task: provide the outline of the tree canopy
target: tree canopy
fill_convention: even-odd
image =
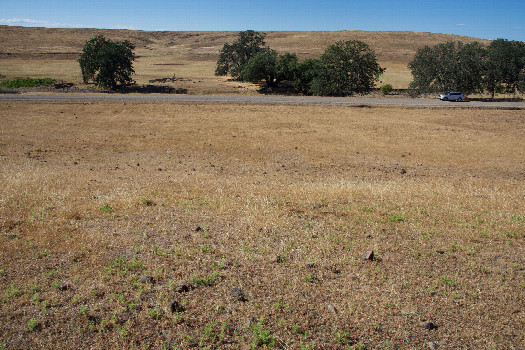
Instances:
[[[106,40],[101,34],[87,41],[84,47],[80,58],[78,61],[80,65],[84,82],[87,83],[91,80],[98,86],[114,90],[120,87],[133,83],[131,76],[134,72],[132,64],[135,57],[133,51],[135,47],[130,41],[118,42],[114,42],[110,40]]]
[[[339,41],[328,47],[320,59],[322,66],[318,67],[317,74],[312,80],[310,87],[311,94],[320,95],[344,96],[356,92],[361,93],[370,91],[374,86],[379,77],[385,71],[379,65],[374,51],[366,43],[356,40],[350,41]]]
[[[312,85],[315,79],[320,75],[324,68],[324,66],[320,59],[306,59],[303,61],[298,63],[295,76],[293,83],[294,88],[299,92],[305,94],[313,94]]]
[[[291,53],[286,53],[279,56],[276,51],[269,48],[266,48],[247,61],[240,74],[240,78],[243,80],[255,83],[262,81],[264,81],[267,88],[271,88],[275,87],[281,82],[285,80],[293,80],[296,72],[298,60],[296,55]]]
[[[469,44],[449,42],[431,47],[427,46],[422,49],[418,50],[414,58],[408,66],[411,71],[413,76],[413,80],[409,87],[419,92],[435,92],[451,90],[463,91],[467,93],[482,90],[483,86],[482,76],[484,68],[483,60],[485,53],[483,47],[477,42]]]
[[[433,47],[427,46],[417,51],[415,56],[408,66],[413,76],[413,80],[409,87],[418,93],[441,92],[453,90],[462,91],[466,93],[489,91],[493,97],[496,90],[501,88],[508,92],[513,92],[517,89],[523,91],[525,87],[525,43],[497,39],[486,47],[477,42],[466,44],[459,42],[451,42],[439,44]]]
[[[525,91],[525,43],[516,41],[510,41],[503,39],[498,39],[490,43],[487,49],[487,57],[485,77],[484,78],[486,87],[493,97],[498,86],[504,87],[507,92],[514,92],[516,89],[520,91]]]
[[[222,76],[230,74],[232,77],[239,78],[243,69],[245,64],[259,53],[266,50],[264,46],[266,33],[257,32],[250,30],[239,32],[237,40],[231,44],[225,43],[221,50],[215,73],[217,76]]]

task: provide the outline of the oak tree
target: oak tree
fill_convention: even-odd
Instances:
[[[220,52],[220,54],[215,72],[215,75],[222,76],[230,74],[233,78],[240,78],[240,76],[245,64],[259,53],[265,50],[265,33],[256,32],[252,30],[238,32],[238,39],[232,44],[225,43]]]
[[[78,61],[80,65],[82,73],[83,81],[87,83],[91,80],[98,86],[115,90],[121,87],[133,83],[131,76],[134,72],[133,65],[133,60],[136,58],[132,50],[136,47],[128,41],[118,42],[107,40],[101,34],[86,42],[79,60]]]
[[[360,93],[367,92],[373,88],[380,75],[386,70],[378,64],[374,50],[367,44],[361,41],[355,40],[350,41],[339,41],[328,47],[320,59],[322,66],[317,73],[310,84],[310,91],[315,95],[322,95],[343,96],[356,92]]]

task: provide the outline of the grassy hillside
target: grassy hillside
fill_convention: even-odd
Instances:
[[[136,52],[139,57],[135,63],[137,83],[146,83],[152,79],[176,76],[186,80],[176,83],[181,87],[185,87],[195,92],[239,92],[238,83],[227,82],[224,77],[215,77],[213,73],[218,54],[224,43],[235,41],[237,32],[157,32],[118,30],[80,29],[59,29],[0,26],[0,74],[10,78],[21,77],[49,77],[80,83],[81,79],[80,70],[76,61],[85,42],[96,35],[102,35],[113,40],[128,40],[136,45]],[[391,83],[397,88],[407,87],[411,77],[406,66],[417,50],[425,45],[433,45],[444,42],[460,40],[464,42],[485,41],[473,38],[450,35],[426,33],[400,32],[339,31],[337,32],[267,32],[267,45],[281,52],[289,51],[297,53],[301,59],[320,56],[328,45],[339,40],[361,40],[367,42],[375,50],[380,62],[387,70],[381,79],[385,83]]]

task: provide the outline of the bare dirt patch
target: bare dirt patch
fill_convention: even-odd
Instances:
[[[1,102],[0,107],[0,303],[0,343],[7,348],[223,348],[262,347],[292,349],[423,349],[432,341],[442,349],[519,349],[525,346],[524,330],[525,148],[523,141],[525,122],[522,111],[447,110],[289,106],[229,105],[121,102],[59,103]],[[373,260],[362,258],[366,252],[374,250]]]

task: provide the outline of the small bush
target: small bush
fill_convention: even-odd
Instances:
[[[22,79],[8,80],[1,83],[0,82],[0,86],[8,88],[34,87],[40,86],[51,85],[55,84],[57,80],[50,78],[41,78],[37,79],[33,78],[29,78],[25,79]]]
[[[147,312],[149,317],[153,319],[159,319],[163,316],[164,312],[160,309],[159,308],[155,308],[153,309],[149,309]]]
[[[390,222],[394,222],[398,223],[406,221],[405,220],[405,216],[402,214],[397,214],[389,216],[388,215],[387,221]]]
[[[113,209],[109,203],[106,203],[106,204],[99,208],[99,210],[107,215],[109,215],[113,214]]]
[[[380,89],[384,96],[385,95],[386,95],[393,91],[393,86],[390,84],[384,84],[386,85],[382,85]]]
[[[32,318],[33,319],[28,320],[27,325],[29,329],[29,330],[33,331],[38,329],[39,327],[39,322],[36,320]]]
[[[254,324],[251,328],[252,332],[252,338],[251,349],[255,349],[263,346],[266,348],[272,348],[276,347],[277,343],[277,338],[272,334],[270,330],[267,330],[264,326],[264,318],[261,318],[258,323]]]
[[[221,278],[222,278],[222,274],[218,272],[215,272],[208,276],[199,277],[201,276],[193,276],[192,278],[192,282],[204,286],[208,286],[212,285],[215,281]]]

